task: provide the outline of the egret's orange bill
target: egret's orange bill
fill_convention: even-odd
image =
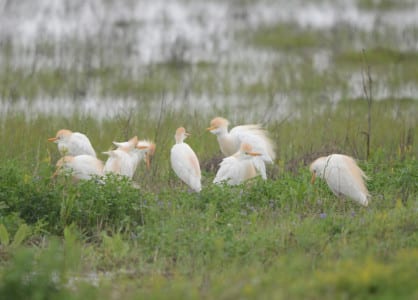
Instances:
[[[209,131],[217,129],[217,127],[213,126],[209,127],[205,129]]]
[[[55,142],[57,139],[57,137],[51,137],[53,138],[48,138],[48,141],[53,142]]]
[[[151,164],[150,160],[150,156],[147,152],[146,158],[145,156],[145,159],[147,170],[150,170],[150,164]]]
[[[311,184],[314,184],[316,178],[316,174],[314,173],[312,173]]]
[[[248,155],[255,156],[261,156],[261,153],[255,152],[247,152]]]

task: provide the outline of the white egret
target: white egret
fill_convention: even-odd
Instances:
[[[315,160],[310,166],[310,170],[312,173],[311,183],[314,183],[317,176],[325,180],[328,186],[337,197],[346,196],[367,207],[370,196],[365,184],[364,179],[367,179],[366,175],[358,166],[352,157],[340,154],[332,154],[325,157],[321,157]]]
[[[65,156],[59,159],[57,163],[56,162],[57,169],[54,176],[64,171],[70,171],[74,179],[81,180],[88,180],[92,178],[92,176],[103,176],[103,162],[95,157],[90,155],[82,154],[84,155],[72,156]]]
[[[136,167],[135,163],[133,161],[132,156],[130,153],[131,149],[127,148],[119,148],[121,149],[111,150],[102,153],[108,155],[109,157],[106,162],[103,170],[105,174],[112,173],[121,175],[126,176],[131,179],[135,173]]]
[[[144,159],[148,170],[150,167],[151,158],[155,152],[155,145],[152,141],[146,140],[138,140],[136,136],[125,142],[113,142],[114,145],[118,147],[118,149],[124,148],[133,149],[129,153],[131,156],[133,163],[136,168],[140,161]]]
[[[234,127],[228,132],[229,121],[221,117],[216,117],[210,121],[210,127],[206,129],[216,135],[221,151],[225,156],[229,156],[233,155],[239,151],[241,143],[245,143],[250,144],[254,150],[261,154],[261,158],[266,162],[272,163],[275,158],[274,146],[265,129],[259,124],[242,125]]]
[[[257,152],[253,152],[253,148],[250,144],[242,143],[239,150],[234,155],[224,158],[220,164],[220,167],[214,179],[213,183],[218,184],[224,182],[230,185],[236,185],[240,184],[249,179],[257,176],[257,171],[259,171],[263,179],[266,179],[265,167],[264,162],[261,158],[261,153]]]
[[[91,156],[96,157],[95,151],[90,142],[90,141],[86,135],[78,132],[73,132],[67,129],[62,129],[57,132],[55,137],[49,138],[48,141],[57,143],[59,152],[63,155],[76,156],[86,154]]]
[[[177,176],[191,188],[197,192],[201,192],[201,174],[200,165],[197,157],[195,153],[192,149],[184,140],[190,134],[186,132],[185,128],[181,127],[176,130],[175,139],[176,143],[171,149],[171,154],[170,158],[172,167]]]
[[[117,149],[108,151],[102,153],[109,155],[109,157],[105,164],[104,169],[104,173],[113,173],[129,177],[131,179],[133,178],[134,174],[139,163],[143,158],[147,165],[148,170],[150,166],[150,160],[155,151],[155,145],[153,142],[145,140],[139,141],[136,136],[125,142],[112,142],[118,147]]]
[[[146,166],[148,170],[150,169],[151,161],[151,159],[155,152],[156,145],[152,141],[146,140],[140,140],[137,144],[136,148],[132,151],[136,154],[138,158],[138,160],[137,164],[143,159],[145,160]]]

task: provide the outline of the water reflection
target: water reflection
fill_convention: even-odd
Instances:
[[[217,63],[220,74],[232,64],[246,66],[229,74],[232,88],[245,84],[255,84],[268,81],[272,62],[281,60],[281,55],[288,55],[265,49],[255,49],[243,44],[237,37],[240,32],[251,31],[261,25],[281,23],[291,23],[299,26],[324,30],[343,24],[367,32],[388,28],[398,34],[418,26],[418,4],[409,4],[397,9],[384,10],[360,9],[356,0],[346,1],[319,0],[313,1],[262,0],[258,1],[232,1],[142,0],[138,1],[72,0],[61,1],[51,0],[0,0],[0,67],[29,68],[36,70],[44,68],[59,68],[64,69],[92,67],[121,66],[140,79],[143,66],[168,61]],[[28,104],[24,98],[9,104],[9,99],[1,99],[1,113],[23,110],[55,114],[67,114],[75,111],[90,114],[93,109],[98,110],[94,115],[108,118],[120,109],[135,107],[138,101],[134,99],[113,97],[101,97],[92,89],[75,105],[71,99],[42,96]],[[246,101],[254,113],[256,106],[251,106],[258,97],[216,93],[215,95],[200,94],[190,95],[187,100],[181,95],[173,95],[169,104],[175,109],[183,101],[189,101],[191,110],[207,105],[211,108],[228,105],[241,105]],[[327,49],[318,49],[311,52],[313,68],[320,74],[332,67],[330,63],[331,51]],[[415,97],[417,89],[415,85],[402,86],[395,90],[388,90],[382,82],[375,95],[383,98],[391,96]],[[353,98],[361,96],[362,91],[357,71],[347,76],[349,91],[344,93]],[[284,96],[272,96],[280,99],[281,108],[290,106],[285,101],[300,101],[306,96],[293,91]],[[416,44],[410,40],[400,38],[398,47],[415,50]],[[267,104],[259,109],[258,118],[264,114]],[[340,90],[332,90],[333,95],[343,94]],[[155,98],[155,106],[160,105],[161,98]],[[283,91],[275,91],[277,95],[283,95]],[[266,98],[261,98],[259,102],[266,102]]]

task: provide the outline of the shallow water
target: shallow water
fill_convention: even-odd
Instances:
[[[167,103],[173,110],[184,109],[185,102],[190,111],[204,108],[207,113],[216,108],[228,107],[246,111],[253,118],[279,119],[290,114],[296,115],[290,103],[303,101],[308,95],[292,88],[278,89],[273,92],[273,108],[264,95],[244,95],[238,92],[243,87],[269,82],[272,76],[272,64],[277,64],[280,69],[284,61],[294,61],[296,67],[290,70],[283,68],[283,72],[292,72],[293,77],[284,76],[290,87],[293,79],[303,77],[297,66],[304,63],[305,55],[252,47],[236,37],[241,33],[253,31],[262,26],[280,23],[320,30],[332,30],[337,26],[346,26],[353,31],[353,48],[358,50],[364,47],[364,41],[356,36],[357,29],[371,35],[388,29],[399,49],[417,51],[418,43],[404,32],[418,30],[418,4],[387,10],[360,9],[355,0],[349,1],[190,1],[182,0],[132,1],[69,0],[65,1],[45,0],[30,0],[10,1],[2,0],[0,4],[0,37],[1,45],[0,66],[3,71],[7,67],[33,70],[85,68],[87,59],[89,67],[99,68],[121,66],[140,81],[148,65],[176,61],[191,64],[202,62],[215,64],[217,70],[211,75],[222,83],[228,79],[231,91],[225,92],[223,87],[200,93],[186,93],[184,88],[177,92],[163,91],[169,94]],[[0,113],[23,112],[30,116],[38,113],[67,115],[76,112],[104,118],[115,116],[139,105],[137,99],[110,95],[102,96],[95,87],[88,86],[85,95],[74,101],[73,97],[44,95],[29,99],[22,98],[12,101],[6,97],[1,99]],[[343,90],[341,86],[327,87],[327,97],[337,101],[342,98],[357,98],[363,95],[360,71],[340,75],[348,87]],[[382,73],[374,86],[376,99],[395,97],[416,98],[417,85],[410,83],[395,87],[388,87],[386,76]],[[316,73],[337,72],[331,62],[332,49],[311,49],[312,65]],[[157,114],[162,100],[160,95],[155,95],[149,108]],[[321,92],[314,92],[309,97],[321,97]],[[191,75],[184,81],[196,79]],[[11,47],[12,54],[8,53],[7,47]]]

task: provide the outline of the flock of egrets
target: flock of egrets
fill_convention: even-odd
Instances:
[[[125,142],[113,142],[117,149],[105,152],[109,157],[105,163],[96,157],[95,151],[86,135],[65,129],[61,129],[57,132],[56,136],[47,140],[58,143],[58,149],[62,156],[56,164],[57,168],[55,175],[63,171],[70,172],[76,180],[89,179],[95,176],[103,176],[109,173],[118,174],[132,178],[139,163],[144,160],[149,168],[151,159],[155,151],[155,144],[148,140],[139,140],[136,136]],[[274,145],[267,132],[261,125],[255,124],[237,126],[228,131],[229,122],[225,118],[217,117],[211,121],[210,126],[207,130],[216,135],[222,153],[226,156],[220,164],[213,183],[218,184],[238,185],[256,176],[261,176],[265,181],[267,178],[265,163],[273,164],[275,158]],[[350,198],[367,207],[370,196],[364,182],[365,174],[358,166],[353,158],[340,154],[333,154],[316,159],[309,167],[312,174],[312,184],[317,176],[325,180],[332,191],[337,197],[344,196]],[[184,141],[189,134],[183,127],[179,127],[175,134],[175,144],[171,147],[170,159],[172,168],[178,177],[192,189],[197,192],[201,192],[201,173],[199,161],[193,149]]]

